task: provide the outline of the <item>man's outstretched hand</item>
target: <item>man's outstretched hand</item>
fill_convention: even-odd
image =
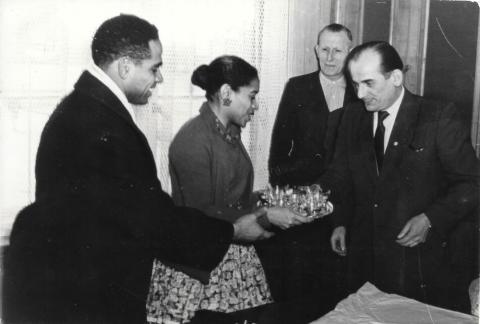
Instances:
[[[234,227],[234,235],[233,240],[237,242],[251,242],[255,241],[269,238],[274,235],[274,233],[267,231],[257,222],[257,218],[263,215],[267,212],[265,208],[261,208],[250,214],[247,214],[237,219],[233,225]]]

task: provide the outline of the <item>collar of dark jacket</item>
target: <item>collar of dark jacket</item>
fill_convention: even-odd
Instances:
[[[111,90],[99,80],[95,77],[88,71],[84,71],[78,80],[74,87],[78,91],[102,103],[106,106],[114,111],[121,116],[126,120],[132,124],[135,124],[131,116],[126,109],[123,104]]]

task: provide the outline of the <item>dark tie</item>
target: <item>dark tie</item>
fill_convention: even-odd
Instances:
[[[377,126],[374,137],[374,142],[378,172],[380,173],[382,167],[384,155],[384,143],[385,127],[383,123],[384,119],[389,115],[388,112],[384,111],[379,111],[378,114],[378,121]]]

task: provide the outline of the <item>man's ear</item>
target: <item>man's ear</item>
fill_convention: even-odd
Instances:
[[[318,59],[319,55],[319,46],[317,43],[314,47],[314,51]]]
[[[403,83],[403,72],[398,69],[396,69],[392,71],[392,75],[391,76],[393,79],[393,84],[398,87],[399,85],[400,87]]]
[[[129,57],[122,57],[118,59],[118,61],[117,68],[119,77],[123,80],[125,80],[128,76],[131,70],[131,66],[132,62]]]

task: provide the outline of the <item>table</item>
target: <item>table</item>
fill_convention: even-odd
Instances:
[[[376,288],[373,284],[366,282],[357,292],[352,294],[337,304],[329,299],[326,292],[321,295],[291,302],[270,304],[228,314],[205,311],[198,312],[191,323],[196,324],[328,324],[382,324],[386,323],[391,324],[453,324],[475,324],[479,323],[478,317],[429,305],[398,295],[385,293]]]
[[[355,293],[349,296],[338,304],[335,309],[310,324],[361,324],[368,323],[409,324],[413,323],[418,324],[474,324],[478,323],[478,317],[433,306],[408,298],[394,294],[388,294],[381,291],[372,284],[367,282]]]

